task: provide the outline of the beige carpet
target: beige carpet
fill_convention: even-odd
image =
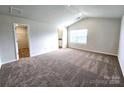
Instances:
[[[61,49],[56,51],[41,55],[35,57],[22,59],[17,62],[14,62],[2,65],[2,67],[0,71],[0,86],[3,87],[21,87],[19,86],[26,87],[73,87],[78,87],[89,86],[87,87],[94,86],[92,87],[101,86],[105,87],[110,86],[124,86],[123,79],[118,62],[117,58],[118,57],[101,54],[91,52],[83,51],[72,49]]]

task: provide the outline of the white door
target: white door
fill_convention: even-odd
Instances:
[[[16,54],[16,59],[18,60],[19,59],[19,55],[18,46],[18,42],[16,32],[16,24],[14,22],[14,32],[15,42]]]

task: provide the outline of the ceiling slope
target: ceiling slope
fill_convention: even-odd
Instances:
[[[0,14],[9,15],[18,17],[25,18],[38,21],[45,22],[51,24],[53,24],[57,26],[60,25],[64,25],[66,26],[71,24],[83,18],[90,17],[97,17],[114,18],[121,18],[124,13],[124,6],[122,5],[73,5],[69,6],[65,5],[35,5],[31,6],[33,5],[24,6],[20,5],[13,6],[5,5],[7,6],[1,5],[0,8]],[[12,7],[18,10],[21,10],[22,13],[19,14],[18,11],[15,11],[15,14],[11,13],[10,12],[10,8]]]

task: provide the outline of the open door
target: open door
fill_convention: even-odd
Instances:
[[[30,57],[30,52],[29,39],[29,32],[28,28],[29,30],[28,25],[22,24],[14,24],[14,28],[15,38],[16,54],[17,59],[26,58],[26,57]]]

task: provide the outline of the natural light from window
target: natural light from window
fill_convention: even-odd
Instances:
[[[73,43],[87,44],[87,41],[88,29],[83,29],[79,30],[71,30],[70,33],[70,42]]]

